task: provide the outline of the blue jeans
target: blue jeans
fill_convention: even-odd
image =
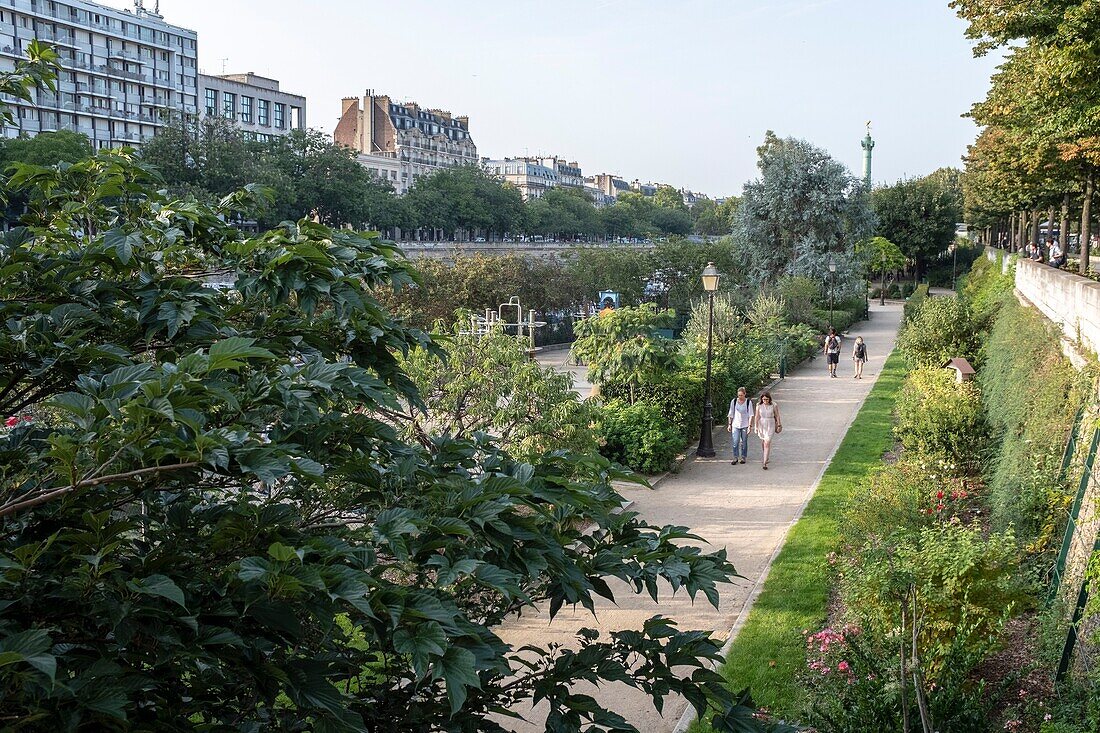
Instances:
[[[744,460],[747,456],[748,436],[748,427],[742,428],[734,428],[732,432],[732,450],[734,459],[740,458]]]

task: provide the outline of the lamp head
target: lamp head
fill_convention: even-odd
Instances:
[[[720,279],[720,275],[716,267],[713,262],[710,261],[702,273],[702,279],[703,287],[706,292],[715,292],[718,288]]]
[[[837,266],[834,258],[831,254],[828,259],[828,263],[827,263],[830,273],[835,273]]]

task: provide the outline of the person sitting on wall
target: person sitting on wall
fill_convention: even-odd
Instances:
[[[601,317],[614,311],[614,304],[613,299],[609,297],[604,299],[601,310],[598,312]]]
[[[1048,239],[1049,249],[1049,264],[1054,267],[1061,268],[1066,264],[1067,258],[1057,239]]]

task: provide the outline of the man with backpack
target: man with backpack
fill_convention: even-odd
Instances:
[[[839,361],[839,357],[841,350],[841,337],[837,334],[836,329],[831,327],[824,343],[824,352],[828,369],[832,378],[837,378],[836,372]]]

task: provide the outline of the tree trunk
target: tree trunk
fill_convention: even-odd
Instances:
[[[913,602],[911,627],[912,641],[912,648],[910,657],[915,695],[922,726],[923,733],[936,733],[931,714],[924,691],[918,651],[918,642],[919,628],[916,590],[913,586],[910,593]]]
[[[1069,192],[1065,192],[1063,198],[1060,211],[1059,230],[1058,240],[1064,256],[1068,247],[1070,200],[1070,196]]]
[[[1091,225],[1092,206],[1095,178],[1094,170],[1090,167],[1086,175],[1084,195],[1082,206],[1082,211],[1080,235],[1080,257],[1079,272],[1083,275],[1087,274],[1089,268]]]
[[[1042,211],[1037,208],[1032,211],[1031,228],[1029,242],[1036,244],[1041,241],[1040,227]]]

